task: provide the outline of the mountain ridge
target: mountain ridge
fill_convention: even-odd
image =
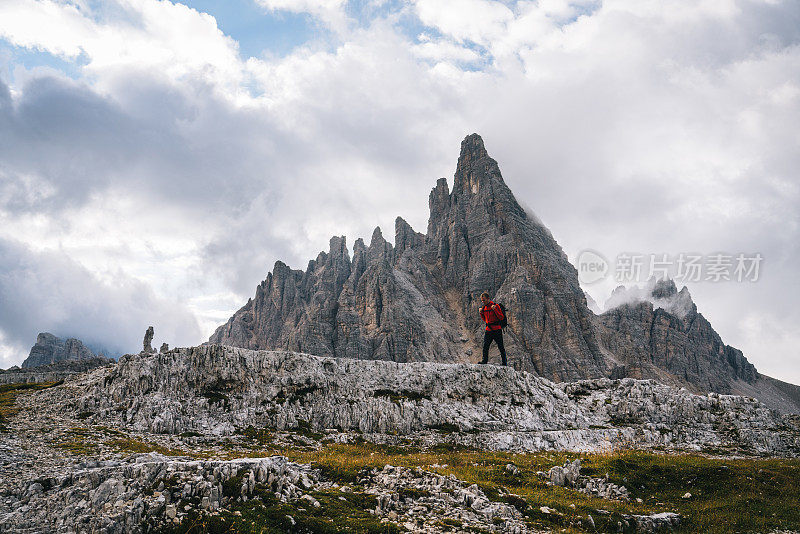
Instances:
[[[368,247],[361,238],[355,240],[351,259],[344,236],[331,237],[328,252],[322,252],[303,269],[291,269],[280,260],[256,290],[256,294],[209,338],[208,343],[255,349],[290,350],[318,355],[408,362],[417,361],[470,362],[478,359],[484,329],[477,312],[480,294],[486,290],[511,311],[505,338],[510,365],[559,382],[602,377],[652,379],[697,391],[769,390],[765,396],[773,408],[781,408],[785,398],[789,411],[800,411],[800,402],[772,382],[763,379],[739,350],[725,344],[693,303],[686,287],[679,292],[672,281],[658,281],[649,289],[648,302],[627,304],[597,315],[590,309],[576,270],[549,230],[518,203],[479,135],[471,134],[462,141],[451,191],[445,178],[439,178],[429,195],[429,218],[425,234],[415,231],[401,216],[395,219],[395,246],[385,239],[379,226],[374,230]],[[673,308],[653,305],[673,301]]]

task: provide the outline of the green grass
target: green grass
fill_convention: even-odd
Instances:
[[[671,511],[681,514],[684,522],[677,532],[766,532],[777,529],[800,529],[800,459],[737,459],[711,458],[699,455],[674,455],[629,451],[610,454],[577,454],[554,452],[518,455],[467,450],[434,450],[405,452],[396,446],[389,454],[381,445],[361,443],[357,444],[331,444],[318,451],[283,450],[278,452],[297,462],[311,462],[328,478],[346,484],[354,484],[364,470],[391,465],[423,468],[443,474],[452,474],[468,483],[477,483],[490,499],[507,502],[520,510],[532,526],[565,529],[569,532],[584,532],[577,524],[591,514],[599,532],[616,532],[622,514],[644,514]],[[582,474],[601,477],[608,473],[610,480],[628,487],[632,500],[628,503],[594,498],[571,489],[549,486],[535,473],[578,457],[582,459]],[[519,466],[520,474],[512,475],[504,469],[507,462]],[[545,514],[540,511],[541,505],[555,509],[559,514]],[[692,493],[692,499],[682,499],[686,492]],[[608,515],[597,513],[598,509],[610,511]]]
[[[20,395],[61,385],[64,381],[57,381],[55,382],[33,383],[22,383],[6,384],[0,385],[0,427],[3,422],[8,420],[18,412],[19,408],[16,404],[16,400]]]
[[[557,452],[518,454],[480,451],[449,446],[441,446],[422,449],[416,446],[379,445],[364,441],[347,444],[323,443],[320,449],[295,446],[279,447],[272,440],[273,434],[263,429],[248,428],[241,431],[246,441],[242,450],[232,449],[215,454],[205,451],[191,453],[124,436],[106,434],[106,445],[125,452],[160,452],[164,454],[203,457],[225,457],[283,455],[296,462],[307,463],[320,470],[323,478],[351,486],[353,494],[336,494],[336,502],[330,502],[329,495],[313,493],[327,508],[313,510],[305,503],[254,502],[236,503],[231,510],[241,512],[242,516],[227,515],[211,518],[198,515],[184,521],[179,532],[283,532],[289,515],[301,526],[310,532],[385,532],[388,527],[366,511],[375,506],[373,496],[365,500],[358,496],[363,489],[358,483],[368,470],[386,465],[418,467],[445,475],[452,474],[467,484],[477,483],[489,499],[504,502],[517,508],[531,527],[569,532],[585,532],[586,518],[591,513],[598,532],[615,532],[623,514],[647,514],[668,511],[680,513],[684,521],[677,531],[689,533],[768,532],[775,530],[800,530],[800,459],[729,458],[690,454],[664,454],[653,452],[625,451],[608,454],[580,454]],[[603,477],[628,488],[632,502],[608,501],[583,494],[571,489],[549,486],[536,473],[579,457],[584,475]],[[96,446],[86,429],[76,428],[69,432],[70,441],[61,446],[75,453],[91,454]],[[348,513],[355,523],[344,524],[333,513]],[[402,489],[402,497],[419,497],[420,490]],[[513,475],[504,468],[509,463],[516,465],[520,471]],[[543,505],[557,512],[547,515],[541,511]],[[311,433],[309,428],[300,428],[300,434]],[[238,492],[233,483],[227,492]],[[693,495],[688,499],[681,498],[687,491]],[[349,505],[337,499],[345,495]],[[234,530],[223,530],[235,523]]]
[[[80,427],[73,427],[65,432],[67,438],[60,442],[56,446],[61,449],[76,455],[85,456],[93,456],[99,454],[99,448],[96,443],[91,437],[91,433],[88,429]]]
[[[199,456],[196,454],[190,455],[187,451],[165,447],[158,444],[148,442],[128,437],[118,437],[105,442],[106,445],[122,452],[139,453],[147,453],[154,452],[169,456]]]
[[[281,503],[262,488],[259,499],[229,505],[230,512],[241,512],[241,517],[227,512],[215,517],[194,514],[166,532],[399,532],[399,526],[386,524],[367,512],[375,506],[374,496],[365,495],[357,482],[367,470],[387,465],[419,467],[445,475],[454,475],[468,484],[477,483],[491,500],[505,502],[517,508],[531,527],[586,533],[586,515],[591,514],[599,532],[615,532],[623,514],[646,514],[673,510],[684,518],[677,532],[693,533],[764,532],[800,529],[800,459],[731,458],[696,454],[664,454],[652,452],[624,451],[611,454],[578,454],[559,452],[519,454],[480,451],[447,445],[423,449],[418,446],[379,445],[361,440],[350,444],[337,444],[323,441],[320,450],[297,446],[280,447],[274,442],[275,432],[251,427],[240,430],[244,444],[216,453],[175,449],[131,437],[109,427],[71,428],[58,447],[71,453],[86,456],[98,454],[101,445],[123,452],[159,452],[166,455],[192,456],[197,458],[280,455],[319,468],[324,478],[352,486],[354,494],[311,492],[323,505],[317,509],[303,502]],[[607,473],[612,482],[627,486],[632,499],[629,503],[602,500],[565,488],[548,486],[536,473],[580,456],[583,474],[600,477]],[[0,421],[12,417],[19,409],[17,398],[25,393],[59,385],[53,383],[0,385]],[[321,440],[308,423],[302,423],[292,432]],[[514,476],[504,469],[509,462],[516,465],[520,472]],[[415,497],[417,490],[403,489],[403,497]],[[542,505],[556,510],[554,514],[541,513]],[[687,491],[693,495],[689,500],[681,498]],[[226,493],[239,491],[231,484]],[[297,522],[292,529],[288,514]],[[443,523],[456,532],[460,527]]]

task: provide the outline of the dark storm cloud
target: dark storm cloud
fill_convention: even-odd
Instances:
[[[12,195],[4,203],[4,209],[51,212],[70,207],[81,207],[93,193],[101,193],[111,185],[129,188],[151,198],[154,204],[202,205],[212,209],[239,209],[267,188],[280,192],[282,163],[298,151],[291,138],[283,135],[264,117],[237,111],[225,103],[211,99],[195,104],[173,87],[150,78],[133,77],[125,95],[126,107],[78,82],[50,76],[31,78],[14,102],[10,101],[7,86],[0,81],[0,98],[3,102],[0,123],[0,168],[4,172],[6,185],[31,177],[53,191],[45,197]]]

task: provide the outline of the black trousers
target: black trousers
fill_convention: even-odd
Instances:
[[[481,363],[484,364],[488,363],[488,355],[491,342],[494,341],[497,345],[502,358],[502,363],[505,367],[507,364],[506,354],[503,341],[502,329],[485,331],[483,347],[483,359]]]

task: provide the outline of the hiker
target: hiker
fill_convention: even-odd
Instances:
[[[483,359],[481,364],[487,364],[490,344],[493,341],[497,344],[502,358],[502,365],[507,367],[507,362],[502,333],[502,322],[505,317],[503,312],[501,306],[490,300],[488,293],[485,292],[481,294],[480,298],[483,305],[480,309],[480,313],[483,320],[486,324],[483,347]]]

